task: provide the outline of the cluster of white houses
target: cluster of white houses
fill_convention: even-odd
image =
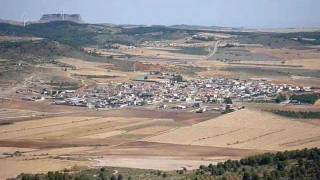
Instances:
[[[189,81],[171,81],[149,82],[139,82],[110,84],[97,86],[91,89],[79,92],[75,91],[63,91],[54,95],[53,99],[55,104],[61,105],[82,106],[92,108],[120,108],[130,106],[135,106],[154,105],[159,108],[183,109],[188,107],[197,108],[201,108],[202,105],[209,104],[227,104],[226,99],[236,102],[268,101],[272,101],[279,92],[301,92],[308,91],[308,88],[297,87],[284,84],[274,84],[267,81],[259,80],[243,80],[220,78],[212,78],[210,79],[205,79]]]

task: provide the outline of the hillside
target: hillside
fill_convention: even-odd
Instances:
[[[320,79],[320,53],[319,46],[320,32],[311,32],[289,33],[206,30],[199,27],[177,26],[161,26],[90,24],[80,24],[68,21],[59,21],[60,15],[57,21],[29,24],[24,27],[20,25],[0,24],[0,132],[0,164],[7,164],[0,171],[0,179],[15,177],[21,173],[43,173],[49,171],[58,171],[45,174],[21,176],[17,179],[36,179],[40,180],[63,179],[133,179],[239,179],[256,179],[260,177],[293,179],[301,175],[293,174],[291,169],[296,167],[297,162],[304,166],[306,172],[298,172],[306,176],[317,176],[317,172],[305,164],[313,164],[317,158],[309,154],[318,154],[318,149],[302,153],[302,160],[287,154],[279,156],[290,156],[284,164],[278,162],[278,154],[268,154],[239,161],[231,161],[257,154],[316,147],[320,147],[320,134],[319,113],[313,104],[319,97],[314,94],[319,91]],[[82,170],[110,165],[112,168]]]
[[[270,153],[254,156],[242,159],[239,161],[227,161],[223,163],[218,163],[217,165],[201,166],[195,173],[192,177],[201,178],[210,178],[235,179],[251,180],[266,179],[320,179],[320,151],[317,147],[312,149],[307,149],[291,151],[279,152],[274,154]]]
[[[25,27],[21,26],[4,23],[0,23],[0,36],[29,36],[45,38],[75,47],[83,47],[89,45],[97,45],[104,46],[104,43],[113,43],[130,44],[134,44],[138,41],[144,40],[167,39],[176,39],[185,37],[185,33],[192,33],[189,31],[172,29],[164,26],[138,27],[130,28],[126,28],[102,25],[86,24],[79,24],[74,22],[68,21],[49,21],[51,22],[44,23],[30,24]]]
[[[136,169],[116,168],[107,167],[107,168],[84,170],[79,172],[74,170],[66,170],[63,172],[49,172],[45,174],[30,175],[26,174],[22,174],[17,177],[16,180],[58,179],[71,180],[90,180],[119,179],[117,180],[126,179],[138,179],[142,180],[151,179],[169,179],[173,180],[184,179],[239,179],[247,180],[272,179],[313,179],[315,180],[320,178],[320,150],[316,148],[312,149],[308,149],[292,151],[280,152],[274,154],[270,153],[244,158],[238,161],[227,161],[223,163],[219,163],[216,165],[201,165],[196,171],[188,171],[185,169],[178,170],[174,172],[168,172]]]
[[[194,28],[189,28],[189,26],[173,26],[169,27],[165,26],[131,26],[133,27],[96,24],[81,24],[70,21],[49,21],[46,23],[32,23],[24,27],[20,25],[9,24],[4,22],[0,23],[0,36],[29,36],[45,38],[75,47],[94,46],[103,46],[107,43],[117,43],[129,45],[133,45],[138,44],[144,41],[167,40],[173,40],[182,39],[200,32],[221,33],[221,29],[215,30],[217,31]],[[301,48],[306,45],[318,45],[320,38],[320,32],[317,31],[313,32],[278,33],[254,32],[247,32],[235,31],[234,28],[231,32],[226,29],[224,33],[237,36],[237,40],[241,43],[250,44],[262,44],[262,45],[274,48],[290,47],[297,48]]]
[[[72,46],[79,46],[94,43],[93,38],[95,34],[95,29],[91,28],[91,26],[67,21],[57,21],[53,22],[27,25],[26,27],[7,24],[0,24],[0,35],[4,35],[13,36],[11,35],[20,36],[32,36],[44,38],[48,38],[48,39]]]
[[[41,59],[45,61],[49,61],[49,59],[54,57],[66,55],[70,50],[71,52],[71,48],[61,44],[47,40],[36,40],[38,41],[33,41],[9,42],[11,41],[0,42],[0,58],[7,59],[21,60],[34,61]]]

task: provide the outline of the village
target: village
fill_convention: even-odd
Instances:
[[[162,79],[152,80],[145,76],[144,78],[130,82],[120,83],[111,83],[99,85],[83,90],[50,90],[44,89],[36,96],[28,99],[36,101],[49,100],[52,104],[84,107],[92,109],[110,109],[130,107],[138,107],[142,106],[147,107],[166,110],[183,110],[193,112],[202,113],[209,110],[213,111],[228,112],[244,108],[241,104],[243,102],[274,102],[279,93],[300,93],[312,91],[309,87],[301,87],[284,84],[275,84],[263,79],[255,79],[245,80],[222,78],[212,78],[193,80],[186,80],[180,75],[171,74]],[[288,101],[287,103],[300,103],[298,102]]]

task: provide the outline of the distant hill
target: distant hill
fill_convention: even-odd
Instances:
[[[11,20],[0,19],[0,23],[10,24],[15,25],[23,25],[23,22]]]
[[[238,32],[245,31],[249,31],[249,29],[239,28],[226,27],[216,26],[204,26],[192,25],[188,25],[182,24],[180,25],[175,25],[169,26],[169,27],[177,29],[183,29],[194,30],[211,31],[223,31],[230,32],[234,31]],[[250,31],[254,31],[252,30],[250,29]]]
[[[182,25],[170,26],[137,26],[127,25],[121,26],[97,24],[90,24],[78,23],[71,21],[59,21],[62,15],[54,15],[49,15],[42,18],[42,19],[50,21],[45,23],[28,23],[25,27],[18,23],[11,22],[7,23],[0,23],[0,36],[12,36],[37,37],[44,38],[74,47],[85,47],[90,45],[103,47],[107,44],[111,44],[116,43],[128,45],[135,45],[144,41],[167,40],[174,40],[192,36],[200,32],[223,32],[232,35],[236,35],[239,42],[245,44],[261,44],[267,46],[276,48],[287,47],[305,47],[305,45],[320,45],[320,32],[305,32],[283,33],[247,32],[243,30],[231,28],[211,27],[212,30],[202,29],[207,27]],[[77,21],[82,18],[79,16],[76,15],[67,17]],[[63,19],[67,19],[66,15]]]
[[[39,40],[33,41],[29,40],[31,41],[4,42],[0,42],[0,58],[6,59],[21,60],[30,62],[35,61],[40,59],[43,61],[47,61],[55,57],[67,55],[72,49],[71,48],[49,40]]]
[[[186,33],[192,35],[197,32],[190,30],[186,30],[170,28],[165,26],[140,26],[132,27],[128,28],[103,25],[95,24],[82,24],[76,23],[72,21],[49,21],[51,22],[43,23],[29,24],[25,27],[19,25],[15,25],[6,23],[0,23],[0,36],[19,36],[38,37],[45,38],[75,47],[83,47],[89,45],[98,45],[103,46],[107,43],[118,43],[122,44],[131,45],[136,43],[140,41],[149,40],[177,39],[185,37]]]
[[[175,25],[169,26],[169,27],[177,29],[187,29],[191,30],[210,31],[215,31],[234,32],[249,32],[249,33],[253,32],[272,33],[288,33],[307,32],[318,32],[320,31],[320,27],[298,28],[257,28],[237,27],[232,27],[212,26],[208,26],[190,25],[181,24],[179,25]]]
[[[88,44],[95,43],[97,42],[93,38],[96,34],[96,28],[92,26],[84,24],[80,24],[69,21],[55,21],[47,23],[30,24],[25,27],[21,26],[3,23],[0,23],[0,35],[7,36],[13,36],[11,35],[20,36],[28,36],[45,38],[75,47],[77,47]]]

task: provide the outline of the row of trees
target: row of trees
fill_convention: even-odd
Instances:
[[[310,93],[306,94],[294,94],[289,98],[292,100],[296,100],[303,103],[314,104],[320,97],[320,95],[315,93]]]
[[[312,112],[314,111],[282,111],[278,110],[280,111],[276,111],[273,113],[283,116],[296,118],[305,119],[316,119],[320,118],[320,112],[318,111]]]
[[[19,175],[17,179],[26,180],[123,180],[124,178],[122,174],[115,174],[111,173],[105,168],[101,168],[98,172],[90,170],[80,171],[82,172],[76,173],[71,173],[66,170],[63,172],[56,171],[56,172],[49,171],[47,174],[37,174],[33,175],[29,174],[23,174]]]
[[[276,96],[275,101],[278,103],[280,103],[289,99],[292,100],[294,100],[302,103],[313,104],[319,99],[320,99],[320,94],[318,93],[310,93],[296,94],[288,95],[290,94],[280,93]]]

